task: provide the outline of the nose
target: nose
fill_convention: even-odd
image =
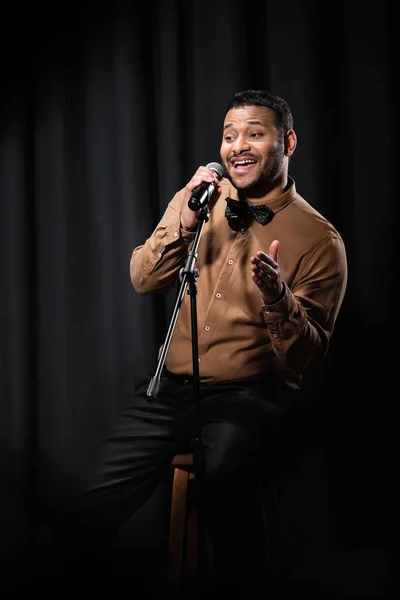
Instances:
[[[231,148],[233,153],[238,154],[250,150],[251,147],[249,142],[245,136],[241,135],[239,135],[235,140]]]

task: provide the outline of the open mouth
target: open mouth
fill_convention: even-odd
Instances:
[[[240,159],[242,160],[238,160],[232,161],[232,165],[237,173],[245,173],[249,171],[256,163],[256,161],[251,159]]]

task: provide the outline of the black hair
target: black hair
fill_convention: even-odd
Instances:
[[[293,117],[289,106],[285,100],[278,96],[262,90],[256,90],[248,89],[234,94],[228,102],[225,112],[226,117],[227,112],[233,108],[244,106],[263,106],[273,110],[276,116],[277,126],[281,134],[284,135],[286,131],[293,128]]]

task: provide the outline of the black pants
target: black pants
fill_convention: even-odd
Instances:
[[[212,545],[216,578],[222,582],[228,578],[230,582],[254,576],[256,546],[253,535],[260,535],[260,526],[250,521],[256,516],[251,507],[261,460],[270,461],[282,417],[287,413],[292,394],[264,375],[244,379],[212,383],[201,383],[200,388],[200,421],[205,460],[203,481],[204,515]],[[74,497],[63,520],[63,538],[69,557],[84,561],[84,555],[103,562],[107,556],[106,548],[112,542],[119,528],[152,494],[166,473],[175,454],[192,439],[195,431],[195,413],[193,399],[193,385],[189,378],[167,374],[161,378],[157,399],[147,397],[149,378],[140,382],[131,401],[124,407],[107,430],[100,445],[98,459],[83,490]]]

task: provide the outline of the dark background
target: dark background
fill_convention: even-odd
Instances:
[[[395,107],[396,3],[233,0],[148,0],[139,6],[132,2],[32,4],[2,3],[0,26],[0,306],[0,464],[1,506],[0,555],[5,573],[17,578],[42,569],[41,550],[46,544],[46,517],[82,476],[103,426],[125,401],[136,373],[155,373],[157,348],[164,339],[173,306],[172,297],[138,296],[130,284],[129,263],[132,250],[149,236],[173,194],[184,185],[199,165],[218,160],[224,108],[232,93],[249,87],[266,89],[287,99],[292,111],[299,145],[289,167],[299,192],[335,225],[344,238],[348,254],[349,284],[328,357],[320,371],[307,378],[292,430],[291,455],[282,480],[284,535],[290,555],[290,579],[302,589],[324,597],[388,597],[393,587],[397,590],[398,526],[398,412],[394,250],[396,188],[395,145],[397,126]],[[165,541],[164,492],[161,488],[127,525],[122,538],[132,552],[132,592],[139,577],[133,564],[146,573],[163,554]]]

